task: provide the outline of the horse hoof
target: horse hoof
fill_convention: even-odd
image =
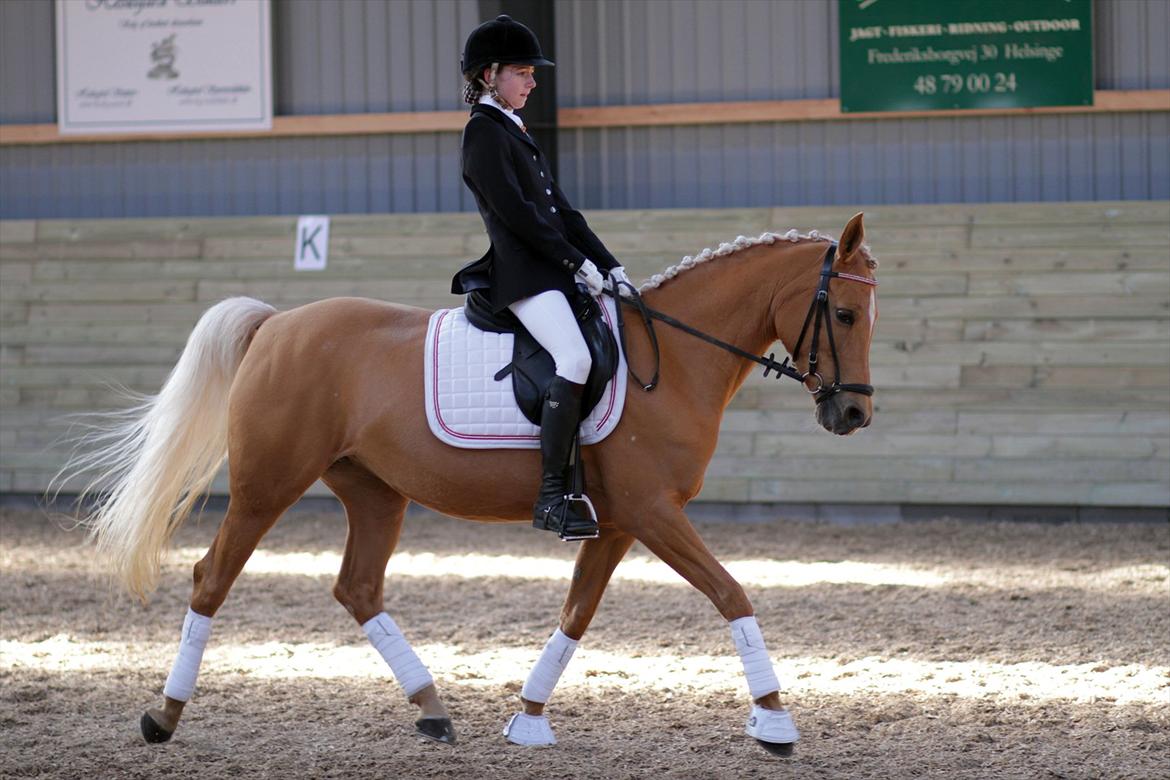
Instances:
[[[556,744],[556,740],[547,717],[543,715],[535,716],[522,713],[515,713],[504,728],[503,733],[509,743],[525,746],[550,746]]]
[[[794,749],[794,743],[772,743],[757,739],[756,741],[770,754],[782,757],[789,757],[793,755]]]
[[[783,757],[792,756],[795,743],[800,737],[789,712],[785,709],[771,710],[754,704],[745,729],[747,735],[755,739],[770,754]]]
[[[140,724],[143,737],[147,743],[164,743],[171,739],[174,732],[166,730],[153,719],[148,712],[144,712],[141,719]]]
[[[439,718],[423,718],[415,721],[416,732],[420,737],[445,744],[452,745],[456,744],[456,735],[451,720],[445,717]]]

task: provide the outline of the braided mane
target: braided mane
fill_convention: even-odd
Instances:
[[[832,242],[837,239],[813,229],[807,234],[800,234],[794,228],[783,234],[766,232],[755,238],[751,238],[741,235],[732,242],[721,243],[716,249],[707,248],[695,256],[686,256],[678,263],[667,268],[662,272],[651,277],[640,285],[639,290],[644,291],[657,288],[681,273],[698,265],[720,257],[724,257],[761,244],[771,245],[779,240],[797,243],[803,240],[812,241]],[[862,245],[862,253],[869,268],[875,270],[878,266],[878,261],[870,254],[868,245]]]

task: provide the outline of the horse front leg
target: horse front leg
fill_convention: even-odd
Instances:
[[[553,745],[556,740],[544,711],[553,690],[594,615],[614,570],[634,542],[633,536],[607,527],[601,531],[599,538],[585,541],[578,553],[570,588],[562,610],[560,625],[546,644],[538,661],[531,671],[521,691],[522,712],[515,713],[504,730],[504,734],[510,743],[525,745]]]
[[[638,530],[637,538],[692,585],[705,594],[728,622],[734,644],[741,660],[753,704],[745,730],[769,752],[781,756],[790,756],[800,735],[780,698],[781,687],[773,667],[750,601],[740,584],[727,572],[706,547],[683,512],[679,509],[649,520]]]

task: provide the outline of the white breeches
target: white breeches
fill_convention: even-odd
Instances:
[[[513,303],[508,307],[537,341],[553,358],[557,375],[573,383],[582,384],[587,380],[591,367],[591,360],[587,346],[564,294],[557,290],[550,290]]]

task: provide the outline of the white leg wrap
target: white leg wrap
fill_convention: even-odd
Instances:
[[[537,663],[532,670],[521,691],[521,695],[525,700],[536,703],[546,703],[579,643],[575,640],[571,639],[558,628],[548,641]]]
[[[164,695],[169,698],[184,702],[189,701],[194,689],[204,650],[209,639],[211,630],[211,618],[198,614],[189,608],[184,621],[178,654],[164,686]]]
[[[752,700],[758,699],[770,693],[780,690],[780,685],[775,673],[763,639],[762,633],[754,616],[748,616],[731,621],[730,626],[733,640],[744,667],[744,671]]]
[[[416,655],[392,618],[383,611],[362,625],[363,630],[372,644],[389,666],[397,681],[409,698],[434,682],[432,676]]]

